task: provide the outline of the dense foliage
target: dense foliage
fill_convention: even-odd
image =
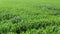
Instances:
[[[50,4],[50,5],[48,5],[49,3],[46,4],[42,4],[42,2],[41,1],[39,1],[40,3],[37,2],[37,1],[33,2],[32,4],[28,4],[28,3],[26,3],[27,1],[25,1],[25,3],[22,3],[21,5],[17,5],[18,3],[17,2],[12,4],[16,4],[17,6],[15,7],[14,5],[9,7],[9,4],[7,2],[8,6],[5,6],[3,7],[3,3],[2,3],[2,7],[0,7],[0,34],[60,34],[60,6],[57,6],[57,5],[52,5]],[[31,3],[30,1],[29,3]],[[16,1],[16,0],[15,0]],[[10,4],[11,5],[11,4]],[[23,5],[22,4],[23,4]],[[24,4],[25,4],[25,5]],[[14,7],[13,7],[14,6]],[[17,7],[18,6],[18,7]]]

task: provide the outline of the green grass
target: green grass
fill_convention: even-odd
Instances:
[[[60,34],[60,0],[0,0],[0,34]]]

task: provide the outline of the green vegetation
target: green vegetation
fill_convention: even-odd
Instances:
[[[0,0],[0,34],[60,34],[60,0]]]

